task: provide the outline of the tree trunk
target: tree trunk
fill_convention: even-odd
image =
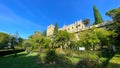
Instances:
[[[95,51],[95,46],[93,44],[93,51]]]
[[[62,45],[61,44],[60,48],[63,49]]]
[[[42,47],[40,45],[38,48],[38,54],[39,56],[42,50]]]
[[[16,51],[14,46],[12,47],[14,52],[14,57],[18,56],[17,55]]]

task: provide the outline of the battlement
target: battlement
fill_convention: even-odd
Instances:
[[[57,29],[60,30],[66,30],[68,32],[73,33],[77,33],[81,31],[88,30],[86,29],[91,29],[92,27],[101,28],[106,26],[107,25],[113,24],[113,22],[111,22],[107,21],[100,24],[89,26],[90,27],[85,27],[85,26],[81,20],[80,21],[76,21],[75,23],[69,25],[65,25],[61,28]],[[54,25],[50,25],[49,27],[48,25],[47,32],[47,36],[52,36],[54,31],[55,26]]]
[[[67,32],[74,33],[81,30],[85,28],[85,26],[82,22],[81,20],[75,22],[74,23],[69,25],[65,25],[61,28],[57,29],[60,30],[66,30]],[[55,26],[53,25],[49,25],[47,29],[47,36],[49,36],[53,35],[54,30]]]

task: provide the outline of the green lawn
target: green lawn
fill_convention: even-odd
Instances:
[[[40,63],[40,67],[43,68],[74,68],[75,64],[76,63],[78,63],[76,62],[80,60],[78,58],[68,57],[62,56],[58,56],[57,59],[56,64],[44,63]],[[41,61],[39,62],[44,61],[45,61],[45,55],[46,57],[45,53],[41,53],[40,58],[41,56]]]
[[[2,57],[0,57],[0,68],[75,68],[76,63],[82,58],[78,57],[73,57],[69,56],[61,55],[57,57],[57,60],[55,64],[45,63],[43,63],[41,62],[45,60],[46,52],[42,52],[40,56],[39,57],[39,64],[37,64],[38,60],[38,58],[37,53],[34,53],[28,54],[24,52],[20,52],[22,53],[18,53],[17,57],[14,57],[14,53],[13,55],[9,55]]]
[[[22,53],[18,53],[17,57],[13,57],[13,55],[3,56],[5,57],[0,57],[0,68],[39,68],[39,65],[37,63],[37,54],[35,53],[27,54],[24,52],[20,52]]]
[[[18,53],[17,57],[14,57],[14,54],[5,56],[4,57],[0,57],[0,68],[54,68],[52,67],[57,68],[74,68],[73,62],[74,63],[76,63],[79,59],[78,58],[74,58],[70,57],[62,58],[62,61],[60,58],[61,62],[60,60],[59,63],[54,65],[52,64],[45,64],[47,63],[41,64],[37,64],[38,59],[37,54],[38,53],[34,53],[28,54],[24,52],[20,52],[22,53]],[[71,64],[68,60],[71,60],[72,62]]]
[[[120,54],[116,54],[109,62],[109,63],[106,68],[120,68]]]

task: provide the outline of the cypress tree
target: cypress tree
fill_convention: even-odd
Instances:
[[[58,22],[56,22],[54,30],[54,34],[55,36],[58,32]]]
[[[93,9],[94,13],[94,17],[95,21],[94,24],[99,24],[103,22],[102,16],[100,14],[96,6],[94,4]]]

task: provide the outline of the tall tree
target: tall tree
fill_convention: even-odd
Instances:
[[[54,30],[54,35],[57,35],[58,31],[58,22],[56,22]]]
[[[116,39],[117,42],[118,41],[117,43],[118,46],[120,44],[119,40],[118,42],[119,39],[120,41],[120,7],[118,8],[117,8],[110,10],[105,14],[109,16],[113,19],[113,24],[109,26],[108,27],[109,30],[111,30],[115,31],[118,35],[115,39]]]
[[[94,13],[94,17],[95,21],[94,24],[99,24],[103,22],[102,16],[101,15],[98,10],[96,6],[94,4],[93,9]]]
[[[83,22],[84,25],[87,26],[88,26],[89,22],[90,24],[90,19],[84,19]]]

